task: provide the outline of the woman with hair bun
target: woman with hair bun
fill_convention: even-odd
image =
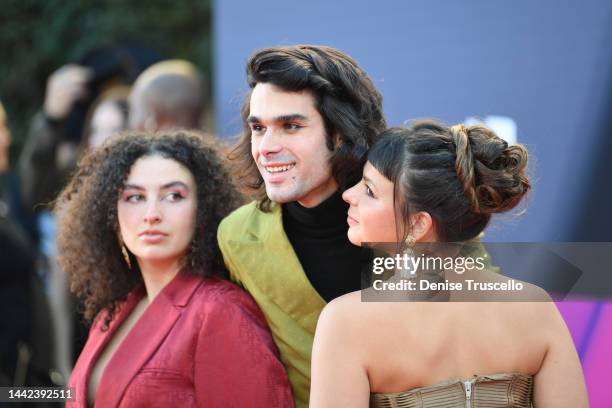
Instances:
[[[336,299],[327,305],[319,318],[313,349],[310,407],[530,407],[588,407],[581,366],[570,335],[554,304],[543,290],[527,283],[521,283],[528,295],[523,301],[513,301],[500,295],[482,299],[462,291],[446,290],[444,301],[423,301],[423,297],[401,302],[363,302],[361,292],[354,292]],[[531,188],[526,172],[528,153],[522,145],[509,145],[484,126],[445,126],[429,120],[415,123],[411,127],[387,129],[369,152],[361,181],[342,195],[350,205],[348,213],[349,240],[356,245],[390,242],[398,247],[441,246],[463,245],[478,236],[490,221],[492,215],[514,209]],[[485,283],[499,283],[503,276],[485,271],[475,275]],[[461,271],[444,268],[439,272],[446,282],[453,282]]]
[[[244,291],[228,281],[216,239],[218,223],[238,204],[238,196],[214,147],[205,142],[201,136],[184,132],[170,132],[156,135],[136,133],[115,137],[83,157],[75,176],[59,197],[56,209],[59,217],[59,263],[70,277],[72,291],[83,301],[85,319],[93,321],[86,344],[67,383],[76,392],[68,406],[125,407],[183,406],[226,407],[292,407],[293,403],[286,373],[264,317],[254,300]]]

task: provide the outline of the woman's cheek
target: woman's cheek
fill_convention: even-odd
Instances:
[[[124,234],[125,233],[133,233],[137,226],[141,215],[141,211],[138,205],[128,205],[124,204],[119,206],[118,211],[118,216],[119,224]]]

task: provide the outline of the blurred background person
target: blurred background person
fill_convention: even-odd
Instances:
[[[91,148],[95,148],[101,145],[110,137],[126,129],[128,125],[129,112],[128,109],[128,98],[130,90],[129,86],[114,86],[104,92],[93,102],[86,121],[85,130],[81,144],[81,151]]]
[[[123,45],[113,45],[104,47],[95,48],[87,53],[75,63],[66,64],[55,71],[48,77],[42,111],[37,114],[32,121],[24,147],[19,159],[19,174],[21,195],[24,207],[32,209],[50,202],[64,185],[78,158],[79,151],[78,147],[87,131],[85,129],[88,116],[92,111],[92,105],[106,92],[113,88],[131,85],[143,70],[160,59],[159,55],[149,48]]]
[[[77,311],[78,306],[77,301],[69,292],[68,278],[64,272],[59,269],[55,261],[55,236],[54,221],[51,214],[45,213],[45,218],[49,227],[51,227],[51,238],[45,246],[49,271],[49,281],[48,286],[49,300],[53,314],[53,323],[55,330],[55,357],[59,370],[67,378],[78,353],[84,343],[88,327],[82,320]],[[97,148],[112,136],[126,129],[128,120],[128,110],[127,99],[130,89],[127,85],[113,85],[94,100],[87,114],[83,129],[83,135],[78,150],[79,158],[89,150]]]
[[[89,95],[88,84],[93,74],[90,68],[74,64],[68,64],[55,71],[48,79],[44,103],[42,112],[33,119],[30,130],[20,161],[21,198],[26,207],[32,209],[38,204],[45,203],[52,199],[64,182],[68,174],[75,166],[77,155],[77,141],[67,137],[64,128],[65,122],[76,101],[81,100]]]
[[[53,385],[50,375],[52,364],[51,326],[46,299],[35,266],[35,248],[24,230],[12,220],[11,210],[6,200],[0,196],[0,316],[0,386],[49,385]],[[0,175],[4,175],[10,170],[9,149],[11,143],[11,134],[7,126],[4,108],[0,102]]]
[[[129,99],[130,113],[130,128],[135,129],[153,131],[172,128],[179,128],[203,130],[203,116],[205,112],[205,96],[206,92],[204,80],[196,67],[190,62],[183,60],[166,60],[153,65],[144,71],[135,82]]]

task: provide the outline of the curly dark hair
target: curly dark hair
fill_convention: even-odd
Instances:
[[[332,153],[330,160],[332,174],[341,191],[352,185],[360,179],[367,152],[380,132],[387,128],[382,109],[382,96],[376,89],[368,76],[351,57],[336,49],[324,46],[308,45],[295,45],[291,46],[268,48],[259,50],[249,58],[246,68],[247,80],[251,90],[259,83],[269,83],[289,92],[311,91],[315,101],[315,107],[323,119],[326,132],[327,146]],[[228,157],[234,162],[236,175],[241,181],[246,192],[258,199],[260,208],[264,211],[269,211],[270,201],[266,194],[263,179],[251,154],[251,130],[247,121],[250,111],[250,101],[251,91],[245,98],[242,109],[243,133]]]
[[[407,221],[413,212],[425,211],[431,215],[439,238],[444,242],[460,242],[475,238],[488,224],[492,214],[512,210],[530,190],[531,184],[526,173],[528,158],[527,148],[520,144],[510,145],[485,126],[475,125],[467,127],[461,124],[447,127],[434,120],[421,120],[406,128],[391,128],[382,133],[379,140],[368,153],[368,160],[381,174],[394,183],[394,207],[400,211],[404,224],[397,232],[398,242],[404,241],[410,232]]]
[[[212,141],[206,141],[202,135],[180,131],[155,134],[126,133],[115,138],[84,156],[81,160],[73,178],[57,199],[55,209],[58,219],[58,237],[59,265],[70,277],[71,289],[83,303],[84,318],[90,322],[103,310],[107,311],[104,327],[111,321],[118,305],[125,300],[129,292],[143,282],[136,260],[132,259],[130,268],[122,255],[118,227],[117,204],[125,182],[135,161],[144,156],[158,155],[176,161],[188,169],[193,176],[197,187],[197,209],[195,234],[189,250],[183,261],[190,273],[202,276],[214,276],[225,277],[226,273],[216,237],[217,228],[221,220],[240,204],[240,198],[218,153],[218,145]]]

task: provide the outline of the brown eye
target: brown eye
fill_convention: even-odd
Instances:
[[[295,123],[289,123],[285,125],[285,129],[287,130],[294,131],[299,129],[303,127],[303,126],[300,125]]]
[[[252,133],[259,133],[263,131],[264,129],[264,127],[258,124],[251,124],[250,128]]]
[[[171,192],[167,194],[166,197],[169,200],[167,201],[174,202],[181,201],[184,197],[180,193],[176,192]]]

